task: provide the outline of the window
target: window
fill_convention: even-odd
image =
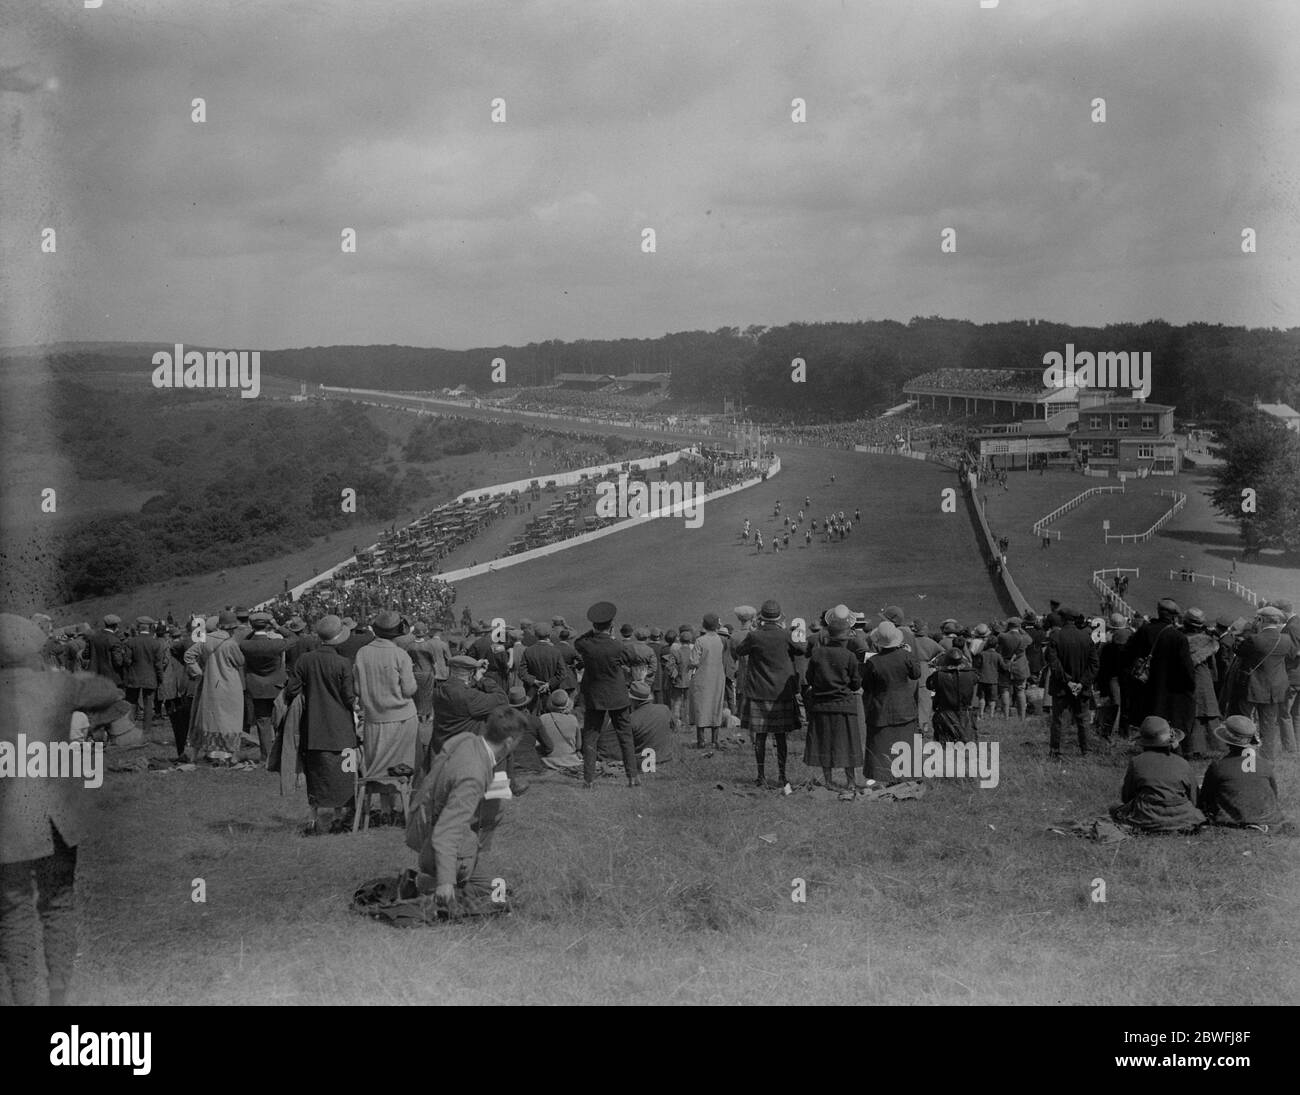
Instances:
[[[1090,442],[1084,441],[1079,443],[1078,447],[1078,451],[1081,456],[1086,457],[1090,455],[1091,450],[1091,446]]]
[[[1139,459],[1154,459],[1155,456],[1154,445],[1148,444],[1142,444],[1138,446],[1137,453]]]
[[[1128,416],[1121,415],[1116,418],[1115,423],[1115,428],[1118,430],[1127,430],[1129,427],[1129,420]]]
[[[1103,423],[1102,416],[1098,415],[1091,415],[1089,418],[1089,428],[1093,430],[1098,430],[1102,429]]]
[[[1153,431],[1155,428],[1155,417],[1150,415],[1145,415],[1141,417],[1141,429],[1144,431]]]
[[[1100,455],[1104,457],[1114,457],[1116,453],[1116,442],[1109,440],[1102,442],[1102,447]]]

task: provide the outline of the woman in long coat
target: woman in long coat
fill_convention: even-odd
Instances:
[[[883,782],[891,781],[892,747],[899,741],[910,747],[919,728],[915,684],[922,674],[918,659],[903,645],[903,637],[898,628],[886,620],[870,636],[879,653],[867,661],[862,674],[867,728],[864,770],[867,778]]]
[[[243,667],[246,661],[238,643],[227,629],[238,625],[233,612],[224,612],[218,619],[218,630],[208,633],[205,643],[195,645],[187,655],[187,666],[194,664],[190,658],[196,651],[202,679],[193,706],[189,740],[192,761],[207,755],[232,767],[238,763],[244,716],[244,690]]]
[[[811,647],[805,678],[806,686],[805,700],[809,714],[809,727],[805,743],[804,764],[822,769],[825,786],[834,788],[833,769],[842,768],[848,788],[852,789],[863,748],[862,730],[858,715],[862,682],[859,657],[850,650],[849,643],[853,616],[845,606],[837,606],[826,613],[827,631],[821,633],[822,638]]]
[[[726,685],[724,643],[718,632],[720,622],[717,614],[709,613],[703,619],[703,631],[691,649],[690,661],[693,671],[690,686],[691,705],[697,736],[697,745],[703,746],[705,729],[710,729],[714,748],[719,745],[720,728],[724,721],[725,695]]]

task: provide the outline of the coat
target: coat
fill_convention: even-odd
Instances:
[[[698,637],[691,650],[690,662],[694,670],[690,686],[691,701],[695,726],[700,727],[719,727],[724,725],[726,682],[724,651],[724,640],[716,632],[707,630]]]
[[[125,663],[125,642],[119,633],[102,629],[91,634],[87,641],[87,657],[89,670],[114,682],[120,686],[123,682],[122,670]]]
[[[1223,825],[1278,824],[1284,821],[1278,803],[1278,791],[1272,763],[1256,749],[1253,761],[1253,771],[1247,771],[1243,756],[1238,752],[1213,761],[1205,772],[1196,804],[1211,823]]]
[[[1169,621],[1157,619],[1141,626],[1125,648],[1131,665],[1146,656],[1150,655],[1150,674],[1145,686],[1138,684],[1135,690],[1135,710],[1130,721],[1135,724],[1152,715],[1164,718],[1174,727],[1189,733],[1195,718],[1195,674],[1187,636]]]
[[[220,640],[215,649],[207,652],[203,664],[202,679],[193,709],[190,740],[200,744],[204,735],[218,735],[224,738],[237,740],[243,727],[244,715],[244,683],[242,673],[244,658],[238,642],[233,637]]]
[[[1216,719],[1220,714],[1216,693],[1218,641],[1210,634],[1203,632],[1196,632],[1188,634],[1189,650],[1194,669],[1194,689],[1195,717],[1200,718]]]
[[[1114,819],[1151,832],[1176,832],[1192,828],[1205,822],[1205,817],[1195,804],[1197,792],[1191,767],[1186,760],[1164,749],[1148,749],[1130,761],[1121,791],[1122,803],[1111,808],[1110,813]]]
[[[351,660],[340,654],[336,646],[322,644],[319,648],[300,658],[288,680],[283,694],[287,704],[301,694],[304,699],[302,716],[299,723],[300,751],[340,752],[357,746],[353,708],[356,699]]]
[[[420,870],[434,877],[438,885],[456,884],[460,862],[473,864],[478,858],[485,796],[494,776],[495,760],[482,736],[466,731],[452,737],[434,761],[429,774],[412,802],[406,836],[407,847],[418,853]]]
[[[848,714],[856,716],[858,709],[856,691],[864,686],[859,658],[843,643],[835,642],[812,645],[805,677],[808,690],[807,701],[812,713]]]
[[[284,655],[288,644],[280,637],[272,633],[265,636],[253,635],[240,641],[239,645],[245,659],[244,675],[246,692],[251,699],[275,699],[288,680],[284,662]]]
[[[582,659],[584,667],[581,689],[587,710],[619,710],[629,707],[631,702],[628,690],[628,678],[624,667],[630,666],[631,658],[626,645],[607,632],[588,631],[575,642],[575,650]]]
[[[430,746],[433,753],[439,753],[449,739],[466,732],[480,732],[489,714],[499,708],[508,706],[507,694],[492,686],[491,678],[484,678],[486,686],[474,687],[456,678],[452,677],[436,685],[433,702],[434,724]]]
[[[1245,699],[1248,704],[1265,704],[1280,703],[1285,700],[1288,687],[1286,662],[1293,652],[1291,638],[1277,626],[1262,629],[1256,634],[1245,637],[1238,647],[1241,673],[1249,676],[1245,688]]]
[[[862,670],[865,715],[868,729],[914,723],[917,719],[916,682],[921,676],[921,664],[909,650],[899,647],[881,652],[868,660]]]
[[[14,666],[0,669],[0,741],[16,751],[20,732],[29,742],[69,743],[72,713],[77,710],[96,711],[108,708],[122,698],[122,692],[102,675],[85,672],[72,673]],[[55,852],[51,824],[66,844],[75,847],[86,833],[85,809],[87,789],[82,778],[16,777],[0,775],[0,863],[12,863],[46,858]],[[26,763],[24,757],[14,756],[18,764]]]
[[[766,701],[788,698],[793,699],[797,688],[797,681],[794,658],[802,652],[803,644],[795,643],[784,627],[766,624],[745,633],[740,642],[735,645],[736,656],[744,663],[743,694],[752,699]],[[738,689],[742,683],[738,675]]]
[[[164,642],[150,634],[140,634],[128,638],[124,643],[130,651],[130,663],[123,669],[122,682],[124,687],[158,690],[167,667],[168,652]]]

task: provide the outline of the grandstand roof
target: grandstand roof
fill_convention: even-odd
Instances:
[[[1041,371],[1029,369],[974,369],[948,368],[922,374],[903,384],[904,393],[966,395],[987,398],[1017,398],[1039,402],[1070,402],[1076,395],[1075,390],[1050,388],[1043,384]]]
[[[1289,405],[1285,403],[1267,403],[1259,402],[1254,405],[1258,411],[1283,419],[1295,419],[1300,418],[1300,413]]]
[[[656,373],[629,373],[616,379],[632,383],[665,383],[670,380],[671,374],[667,372],[660,372]]]
[[[560,373],[555,375],[555,382],[562,384],[584,384],[596,386],[603,386],[610,383],[616,379],[612,374],[567,373]]]

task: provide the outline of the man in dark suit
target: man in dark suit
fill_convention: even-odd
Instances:
[[[1244,638],[1238,648],[1241,674],[1246,676],[1246,701],[1251,707],[1251,717],[1262,734],[1262,754],[1270,760],[1275,759],[1279,749],[1281,730],[1280,720],[1288,691],[1287,663],[1295,652],[1291,638],[1283,629],[1286,623],[1286,614],[1275,606],[1265,606],[1257,611],[1257,631]]]
[[[1060,759],[1062,721],[1067,710],[1076,724],[1080,754],[1085,756],[1089,753],[1088,728],[1091,689],[1099,666],[1099,652],[1092,640],[1086,617],[1070,608],[1060,608],[1059,613],[1064,622],[1052,634],[1048,641],[1047,661],[1049,669],[1049,686],[1053,700],[1049,749],[1052,759]]]
[[[541,622],[534,625],[534,642],[524,649],[519,675],[522,682],[529,690],[532,711],[544,710],[550,692],[559,689],[568,690],[577,684],[570,669],[552,641],[549,625]]]
[[[245,658],[245,722],[247,726],[256,727],[261,757],[264,761],[268,758],[273,740],[272,713],[274,702],[287,682],[285,659],[286,642],[280,634],[272,630],[273,617],[267,612],[252,612],[248,618],[253,631],[238,644]]]
[[[491,712],[508,705],[507,694],[496,687],[495,678],[486,677],[476,682],[474,678],[481,666],[480,662],[469,655],[461,654],[451,658],[449,678],[435,686],[433,701],[433,726],[429,749],[422,763],[422,770],[427,771],[434,756],[441,752],[446,742],[458,734],[467,732],[480,733]]]
[[[588,610],[587,617],[594,627],[575,641],[575,651],[582,658],[584,669],[581,691],[584,701],[583,746],[585,787],[594,790],[600,731],[607,714],[619,742],[629,786],[640,786],[635,750],[629,718],[630,701],[627,670],[632,660],[628,647],[610,633],[617,608],[611,602],[597,602]]]
[[[154,621],[147,615],[136,619],[136,632],[124,641],[129,654],[129,663],[123,668],[123,686],[127,699],[132,705],[132,717],[138,723],[143,723],[142,729],[146,739],[150,738],[155,708],[155,698],[167,667],[168,649],[153,633]]]
[[[314,813],[307,833],[319,833],[322,820],[332,821],[331,831],[340,832],[347,828],[346,812],[354,797],[356,765],[345,762],[350,754],[354,759],[358,743],[354,713],[356,698],[352,662],[338,652],[349,633],[338,617],[330,614],[316,623],[321,646],[299,659],[285,686],[284,697],[290,704],[300,693],[305,699],[299,729],[300,751],[303,755],[309,805]]]
[[[120,687],[124,684],[122,671],[126,664],[128,656],[123,638],[118,631],[121,621],[117,615],[109,614],[104,617],[102,629],[88,636],[88,654],[89,670],[113,682],[116,686]]]

